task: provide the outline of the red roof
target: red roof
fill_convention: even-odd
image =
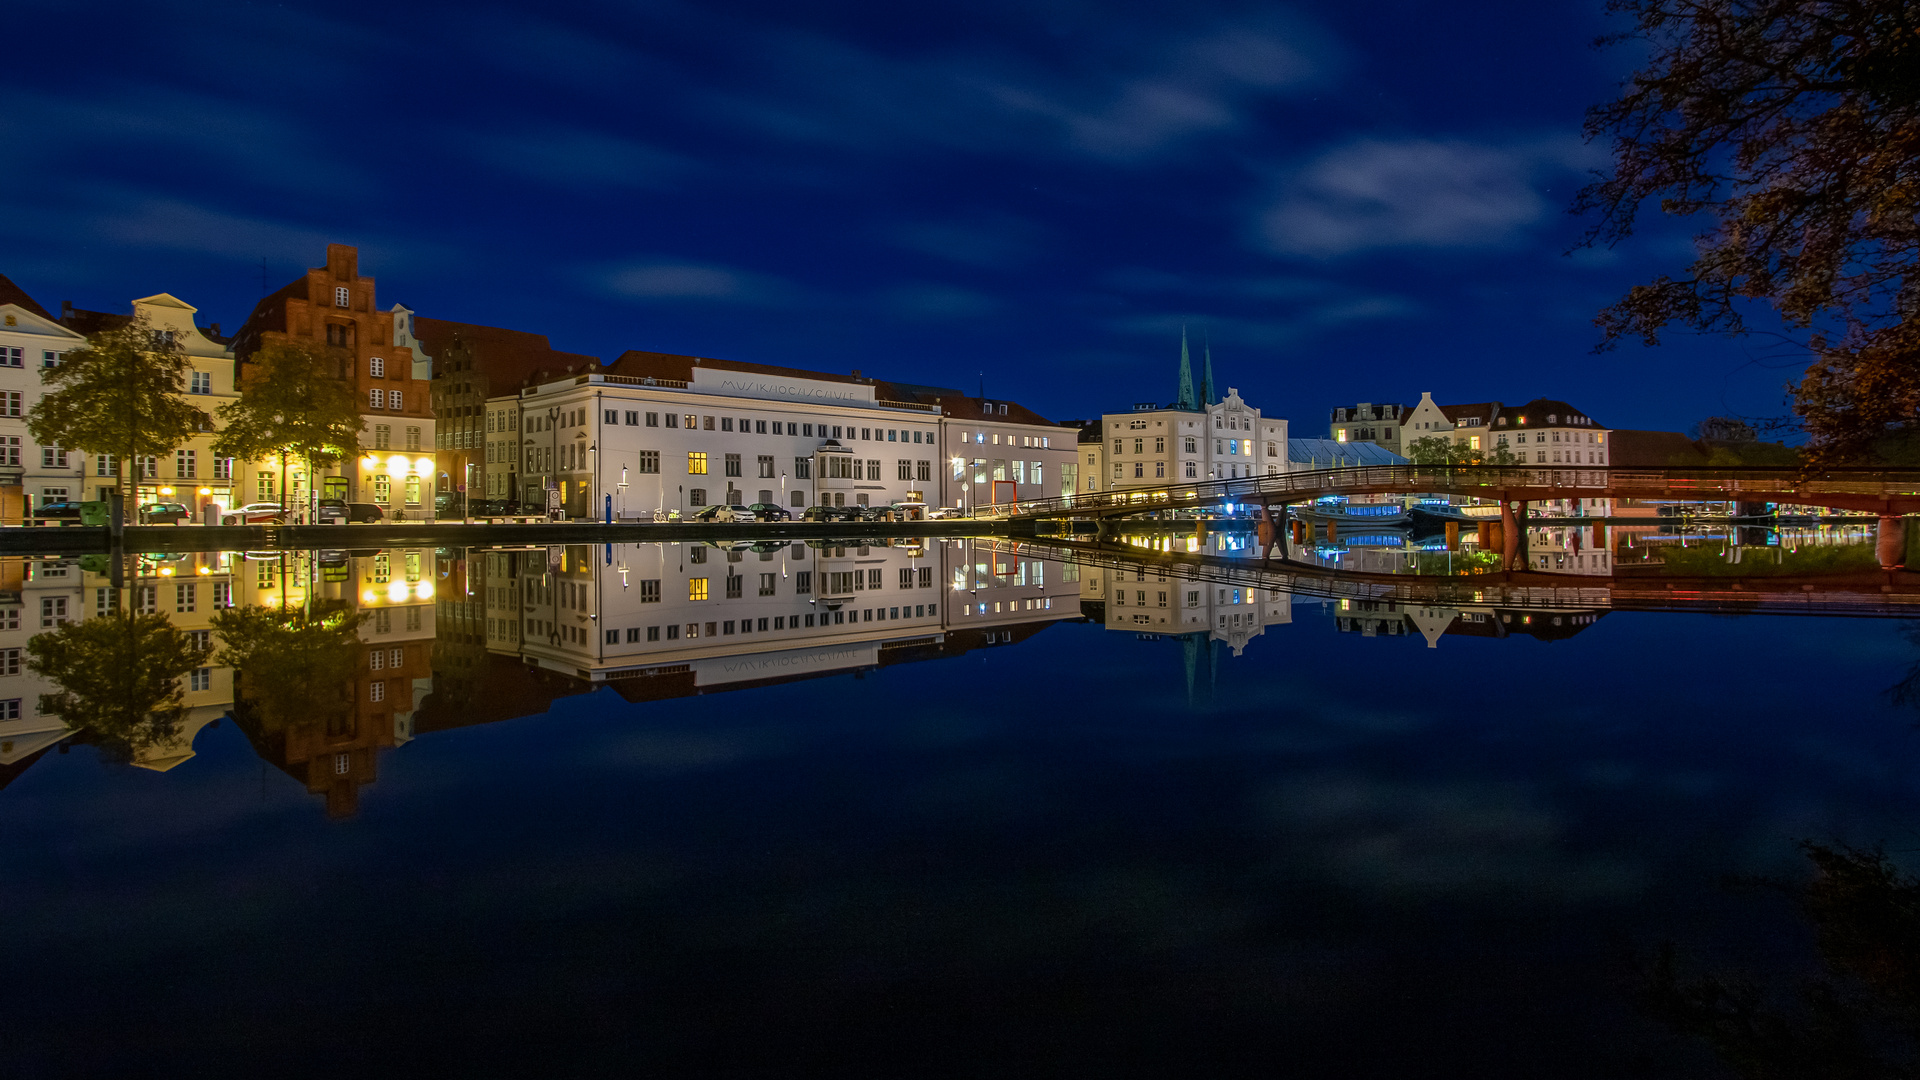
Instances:
[[[558,351],[552,348],[546,335],[508,329],[417,316],[413,318],[414,334],[427,354],[436,360],[436,375],[445,374],[439,367],[440,360],[451,350],[464,350],[472,356],[476,371],[486,376],[491,384],[490,392],[497,394],[522,386],[542,374],[561,375],[572,369],[576,371],[599,363],[597,357]]]
[[[35,301],[22,289],[4,275],[0,275],[0,304],[13,304],[52,322],[55,318],[48,311]]]

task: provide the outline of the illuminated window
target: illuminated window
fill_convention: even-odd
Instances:
[[[688,453],[688,475],[706,475],[708,471],[708,455],[704,452],[689,452]]]
[[[708,599],[709,578],[690,578],[688,584],[688,600],[703,601]]]

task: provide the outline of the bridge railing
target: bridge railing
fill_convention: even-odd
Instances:
[[[1746,467],[1657,469],[1527,465],[1477,466],[1403,464],[1294,472],[1157,487],[1094,492],[974,507],[972,517],[986,519],[1097,516],[1202,508],[1223,503],[1293,502],[1328,495],[1397,491],[1443,493],[1488,498],[1513,490],[1565,492],[1565,497],[1632,497],[1633,493],[1731,497],[1750,496],[1757,500],[1785,502],[1823,494],[1920,496],[1920,470],[1870,467],[1833,469],[1810,475],[1793,468]]]

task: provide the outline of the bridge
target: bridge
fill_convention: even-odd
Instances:
[[[1197,511],[1230,502],[1272,508],[1328,496],[1436,494],[1496,500],[1505,505],[1587,498],[1693,501],[1767,502],[1857,511],[1886,516],[1920,513],[1920,468],[1834,468],[1806,474],[1794,468],[1752,467],[1646,469],[1636,468],[1418,465],[1409,464],[1295,472],[1158,487],[1127,489],[977,506],[974,519],[1018,521],[1116,518],[1166,512]]]
[[[1354,572],[1309,566],[1278,558],[1264,560],[1159,550],[1125,544],[1055,538],[997,541],[1027,556],[1098,567],[1129,575],[1145,573],[1235,587],[1274,590],[1312,598],[1352,602],[1364,609],[1421,607],[1486,608],[1556,612],[1654,611],[1729,614],[1775,614],[1910,618],[1920,616],[1920,573],[1892,570],[1797,576],[1696,577],[1644,572],[1639,568],[1609,577],[1518,570],[1461,576],[1401,575]]]

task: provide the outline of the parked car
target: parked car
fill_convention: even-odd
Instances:
[[[229,510],[222,516],[222,524],[230,525],[247,524],[284,524],[287,519],[287,511],[277,503],[258,502],[249,504]]]
[[[141,505],[138,509],[138,520],[144,524],[178,524],[191,520],[192,514],[191,509],[184,504],[176,502],[157,502]]]
[[[789,510],[777,504],[771,503],[755,503],[749,505],[748,509],[754,513],[757,520],[764,521],[789,521],[793,516]]]
[[[959,507],[938,507],[928,509],[925,514],[926,520],[935,520],[960,518],[965,516],[965,511]]]
[[[803,521],[818,522],[833,522],[858,520],[859,506],[831,506],[822,504],[807,508],[801,516]]]
[[[744,523],[758,520],[751,509],[742,504],[714,504],[693,515],[693,520],[710,523]]]
[[[468,502],[468,515],[474,517],[493,517],[518,516],[527,513],[515,499],[475,499]]]
[[[382,507],[377,504],[358,502],[351,502],[346,504],[347,510],[347,520],[351,523],[379,523],[385,520],[386,514]]]
[[[897,501],[879,508],[888,520],[906,521],[911,520],[925,520],[927,507],[923,501]]]
[[[348,511],[346,501],[338,499],[327,498],[319,500],[316,506],[315,521],[320,524],[334,524],[345,523],[348,518]]]
[[[29,519],[78,519],[81,514],[81,502],[67,500],[56,500],[43,503],[33,509],[29,515]]]

